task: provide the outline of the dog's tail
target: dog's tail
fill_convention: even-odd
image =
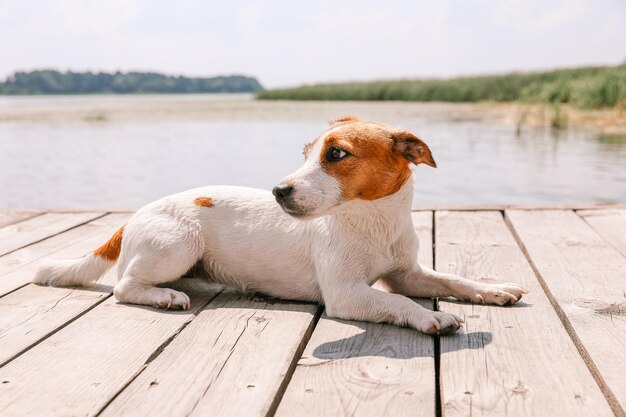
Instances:
[[[124,227],[122,227],[103,245],[92,253],[77,259],[59,260],[45,261],[39,268],[33,280],[33,283],[44,285],[61,286],[85,286],[92,282],[96,281],[113,266],[119,257],[120,253]]]

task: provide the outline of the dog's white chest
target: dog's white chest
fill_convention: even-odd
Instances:
[[[384,275],[390,271],[395,267],[394,257],[390,247],[388,251],[381,251],[379,250],[371,254],[371,260],[370,267],[371,269],[368,274],[368,280],[370,285]]]

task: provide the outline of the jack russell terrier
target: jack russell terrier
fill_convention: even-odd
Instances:
[[[414,184],[410,163],[437,167],[428,146],[412,133],[377,123],[346,117],[332,122],[329,128],[304,148],[305,161],[302,167],[282,180],[272,191],[226,186],[201,187],[163,198],[142,208],[99,249],[81,259],[52,261],[43,265],[34,278],[35,283],[53,285],[86,285],[97,280],[117,262],[119,282],[115,285],[114,295],[120,302],[148,305],[169,309],[189,309],[191,299],[183,292],[158,286],[176,280],[191,270],[201,269],[208,280],[245,291],[253,291],[284,299],[314,301],[324,304],[329,317],[387,323],[411,327],[427,334],[451,334],[459,328],[463,319],[453,314],[425,309],[407,297],[451,297],[472,302],[504,305],[516,303],[527,291],[514,283],[488,284],[434,271],[417,262],[418,240],[411,218]],[[378,281],[387,291],[371,288]]]

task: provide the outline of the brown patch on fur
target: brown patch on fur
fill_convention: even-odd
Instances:
[[[214,204],[212,199],[207,197],[198,197],[194,200],[194,204],[197,206],[204,207],[212,207]]]
[[[411,171],[408,160],[393,152],[392,147],[393,143],[387,131],[383,126],[370,123],[357,123],[333,133],[326,138],[321,154],[321,163],[329,174],[336,178],[340,184],[342,197],[347,200],[354,199],[375,200],[392,194],[398,191],[411,175]],[[327,151],[334,146],[347,151],[350,155],[337,162],[330,162],[326,160]]]
[[[419,163],[423,162],[434,167],[434,161],[427,146],[413,135],[409,138],[405,135],[384,125],[358,120],[340,129],[327,137],[320,155],[322,165],[325,171],[337,179],[340,184],[342,196],[346,200],[355,199],[374,200],[394,194],[403,186],[412,174],[409,162]],[[327,151],[333,147],[337,147],[350,154],[338,162],[330,162],[326,160]],[[402,141],[407,142],[406,147],[398,142]],[[421,154],[416,157],[412,153],[419,153],[421,148]]]
[[[121,250],[121,246],[124,229],[124,225],[118,230],[117,230],[109,240],[103,245],[99,248],[94,251],[94,255],[99,256],[107,260],[112,261],[117,260],[120,254]]]
[[[340,123],[351,122],[360,121],[360,119],[356,117],[348,115],[331,121],[328,123],[332,126]]]

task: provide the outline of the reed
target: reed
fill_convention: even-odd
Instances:
[[[575,107],[591,109],[613,107],[624,107],[626,103],[626,63],[617,66],[609,67],[587,67],[528,73],[514,73],[499,75],[438,79],[397,80],[307,85],[295,88],[260,91],[256,97],[262,100],[334,100],[381,101],[385,100],[408,101],[478,102],[480,101],[542,103],[553,105],[567,103]]]

